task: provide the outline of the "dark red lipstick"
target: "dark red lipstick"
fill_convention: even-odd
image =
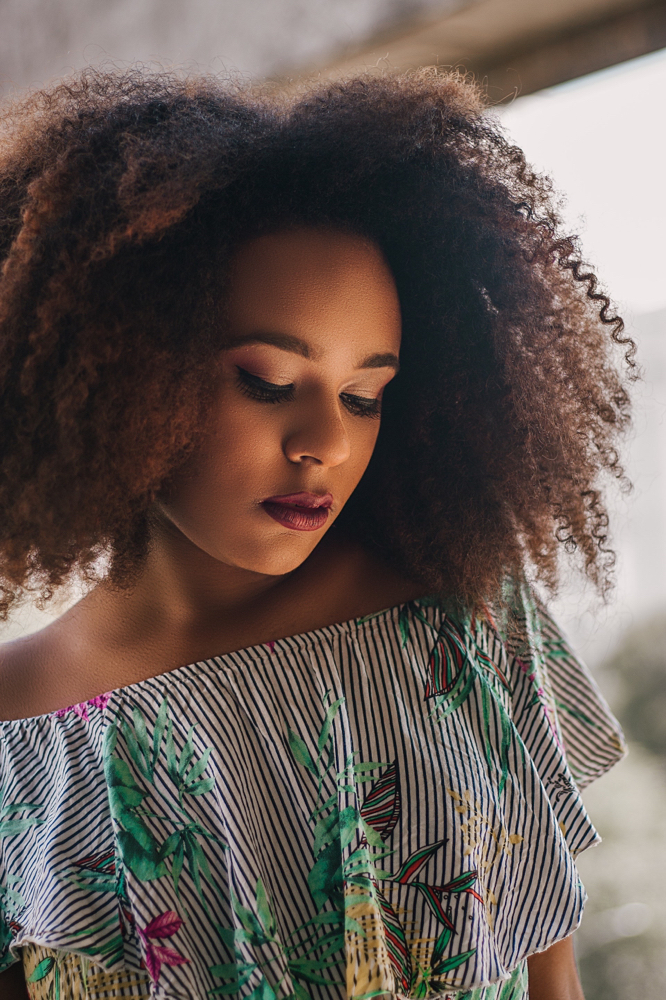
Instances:
[[[312,531],[320,529],[326,522],[334,499],[330,493],[322,495],[306,492],[301,492],[287,495],[274,496],[262,501],[261,505],[267,514],[283,526],[296,530],[305,531]]]

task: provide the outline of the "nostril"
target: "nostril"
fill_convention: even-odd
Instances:
[[[339,426],[328,424],[313,424],[290,435],[285,442],[284,449],[285,455],[293,462],[311,461],[317,464],[328,466],[332,466],[340,464],[348,459],[350,454],[350,442],[345,427],[340,420]]]

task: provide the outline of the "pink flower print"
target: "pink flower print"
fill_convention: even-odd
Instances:
[[[151,943],[150,938],[159,939],[171,937],[176,934],[183,924],[183,920],[173,911],[166,911],[156,917],[143,929],[137,927],[138,934],[145,946],[145,961],[148,972],[154,982],[158,982],[162,964],[170,966],[176,966],[189,963],[189,959],[172,949],[162,945]]]
[[[275,641],[270,641],[265,644],[268,648],[271,654],[271,656],[274,652],[275,645]]]
[[[55,717],[60,718],[72,712],[81,718],[85,721],[89,721],[88,711],[88,707],[96,708],[103,711],[106,707],[111,697],[111,692],[107,692],[86,701],[75,704],[59,710],[53,713]]]

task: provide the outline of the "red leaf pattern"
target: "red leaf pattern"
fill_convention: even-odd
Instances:
[[[159,938],[172,937],[181,927],[184,921],[171,909],[152,919],[149,924],[143,929],[143,934],[147,938]]]
[[[183,926],[183,921],[175,911],[169,910],[152,919],[146,927],[142,929],[137,927],[137,931],[145,946],[145,964],[150,976],[155,983],[159,980],[162,964],[169,966],[176,966],[189,963],[189,959],[172,949],[163,945],[154,944],[148,939],[152,938],[160,939],[170,937],[176,933]]]

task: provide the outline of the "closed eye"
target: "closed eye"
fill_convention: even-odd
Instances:
[[[241,391],[250,398],[262,402],[275,403],[288,402],[294,399],[295,387],[293,383],[283,385],[269,382],[237,366],[237,383]],[[364,397],[349,393],[341,393],[340,397],[346,409],[354,416],[367,417],[379,417],[381,412],[381,399]]]
[[[373,417],[379,417],[381,412],[381,399],[357,396],[349,393],[341,393],[340,397],[348,411],[354,415],[358,416]]]
[[[242,392],[250,398],[260,401],[274,403],[293,400],[294,394],[294,384],[281,385],[269,382],[237,366],[238,377],[237,382]]]

